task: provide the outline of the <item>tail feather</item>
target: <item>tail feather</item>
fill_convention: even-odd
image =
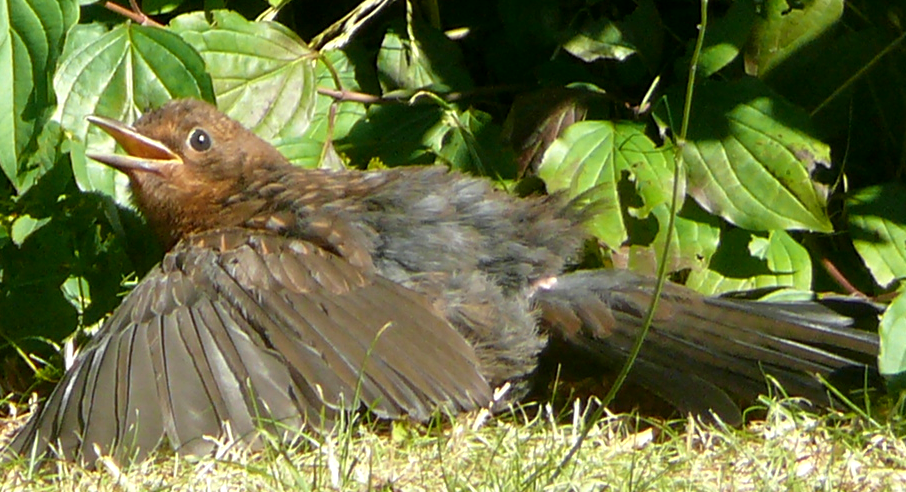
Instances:
[[[852,328],[853,319],[817,303],[761,303],[747,300],[705,297],[689,289],[668,283],[664,288],[651,328],[628,379],[669,402],[681,411],[702,414],[713,412],[729,423],[740,423],[741,414],[737,403],[750,403],[767,390],[766,375],[776,378],[787,392],[814,400],[826,399],[826,390],[815,375],[827,377],[838,371],[853,367],[869,370],[878,353],[878,338],[876,334]],[[542,325],[559,349],[558,358],[567,364],[591,364],[615,370],[624,363],[640,330],[655,287],[655,280],[625,271],[597,270],[563,275],[552,285],[536,290],[533,300],[541,313]],[[867,303],[862,303],[863,312],[878,313]],[[574,354],[564,358],[563,350]]]

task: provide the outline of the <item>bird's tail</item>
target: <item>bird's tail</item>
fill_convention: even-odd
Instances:
[[[630,374],[629,381],[650,391],[682,411],[706,415],[713,412],[728,423],[737,424],[743,420],[738,404],[753,403],[758,395],[767,392],[766,375],[775,378],[789,394],[805,397],[813,401],[827,401],[827,389],[815,375],[832,378],[836,374],[858,370],[862,378],[873,372],[879,347],[878,334],[853,328],[854,319],[862,316],[877,320],[878,307],[867,302],[842,299],[824,302],[765,303],[745,300],[704,296],[682,286],[666,283],[651,328]],[[551,350],[557,352],[557,360],[612,370],[623,365],[640,330],[655,287],[655,280],[626,271],[597,270],[566,274],[535,292],[534,300],[541,313],[542,324],[551,337]],[[837,313],[840,307],[856,312],[856,316]]]

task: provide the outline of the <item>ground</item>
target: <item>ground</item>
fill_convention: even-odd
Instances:
[[[861,412],[810,412],[792,400],[764,399],[759,410],[766,417],[736,429],[691,418],[671,421],[646,419],[633,413],[615,415],[607,413],[595,421],[577,453],[565,466],[560,465],[578,438],[589,411],[578,401],[560,419],[549,406],[514,409],[506,415],[493,417],[484,412],[473,412],[433,426],[353,422],[327,436],[300,435],[294,444],[269,446],[255,452],[225,441],[215,455],[199,458],[159,456],[125,468],[110,459],[101,459],[95,471],[68,463],[51,463],[35,468],[25,461],[0,465],[3,491],[64,490],[217,490],[291,491],[300,490],[493,490],[500,491],[529,490],[584,491],[598,490],[719,491],[825,490],[832,491],[906,490],[906,447],[892,422],[880,423]],[[21,423],[22,417],[5,422],[6,433]]]

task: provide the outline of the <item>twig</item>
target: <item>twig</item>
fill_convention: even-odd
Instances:
[[[381,96],[342,89],[344,90],[325,87],[317,87],[317,93],[333,98],[339,102],[351,101],[367,104],[394,104],[404,102],[408,103],[416,91],[401,91],[387,95]],[[500,85],[502,86],[483,87],[464,92],[434,93],[438,99],[448,103],[460,101],[468,98],[510,92],[517,92],[524,88],[516,85]]]
[[[834,281],[850,295],[856,295],[867,298],[868,296],[862,292],[849,281],[831,261],[829,258],[823,258],[819,261],[825,270],[834,280]]]
[[[135,0],[130,0],[131,10],[113,2],[107,0],[104,4],[104,8],[127,18],[141,25],[145,26],[164,27],[164,26],[144,14]]]

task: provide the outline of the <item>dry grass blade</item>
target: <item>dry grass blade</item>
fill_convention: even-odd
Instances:
[[[194,459],[161,455],[132,466],[122,466],[104,457],[97,471],[88,471],[67,463],[51,463],[35,469],[27,460],[3,465],[0,474],[4,491],[62,490],[248,490],[259,491],[318,490],[512,490],[533,474],[537,479],[529,490],[690,490],[715,491],[828,490],[906,490],[906,446],[890,425],[878,425],[841,412],[818,416],[802,410],[794,400],[765,399],[766,418],[741,429],[730,429],[693,420],[669,422],[647,421],[635,414],[608,414],[593,424],[582,448],[551,484],[544,486],[559,462],[578,437],[588,407],[577,402],[568,421],[558,421],[550,407],[514,409],[508,416],[490,418],[483,412],[460,416],[450,422],[424,428],[401,423],[380,427],[355,420],[328,436],[299,435],[294,444],[278,444],[274,439],[265,451],[251,452],[226,441],[215,456]]]

